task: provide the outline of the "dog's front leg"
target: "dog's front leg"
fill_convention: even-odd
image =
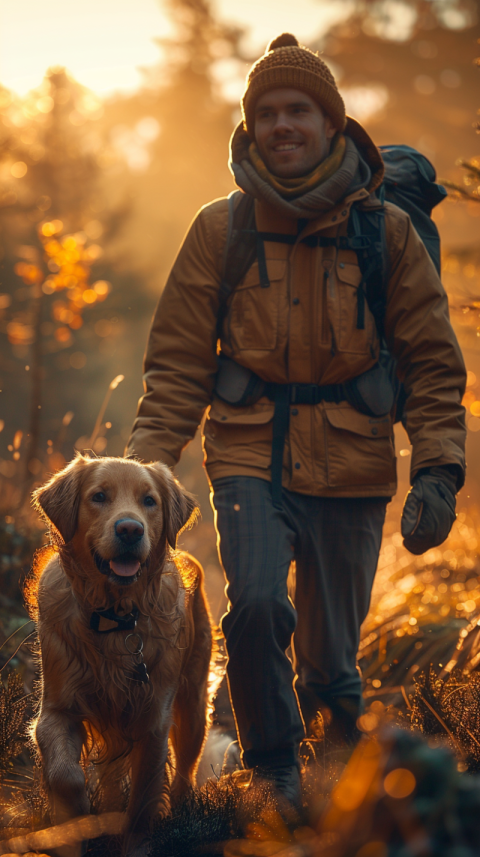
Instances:
[[[132,772],[130,798],[127,813],[128,820],[125,847],[126,854],[150,834],[152,821],[158,814],[165,781],[165,769],[168,752],[168,725],[154,734],[148,733],[143,740],[136,743],[131,754]]]
[[[58,824],[89,813],[90,808],[86,790],[84,774],[79,764],[84,736],[82,724],[64,713],[43,708],[36,726],[35,735],[41,755],[44,779],[49,796],[53,824]],[[82,842],[77,845],[57,848],[54,853],[60,857],[80,857],[82,850]]]

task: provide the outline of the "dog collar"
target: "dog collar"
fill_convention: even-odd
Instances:
[[[130,613],[123,615],[117,615],[113,606],[105,610],[93,611],[90,620],[90,628],[100,634],[105,634],[117,631],[133,631],[136,627],[140,610],[134,605]]]

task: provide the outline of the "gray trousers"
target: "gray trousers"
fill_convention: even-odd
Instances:
[[[245,766],[296,764],[299,744],[305,733],[304,727],[324,705],[336,716],[350,718],[352,726],[362,709],[361,678],[356,666],[360,627],[368,611],[388,498],[324,498],[283,491],[281,512],[272,505],[270,483],[254,477],[234,476],[213,481],[213,498],[220,557],[226,576],[229,607],[221,622],[228,654],[227,675]],[[291,560],[296,560],[295,608],[287,593],[287,579]],[[293,641],[294,665],[285,653]]]

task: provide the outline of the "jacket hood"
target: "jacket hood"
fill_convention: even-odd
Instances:
[[[369,183],[365,188],[372,194],[380,185],[383,181],[385,169],[382,157],[380,151],[367,132],[359,122],[350,116],[347,116],[347,122],[344,134],[353,141],[362,159],[369,165],[371,172],[371,178]]]

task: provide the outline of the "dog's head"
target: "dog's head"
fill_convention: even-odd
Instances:
[[[73,551],[76,558],[84,568],[106,576],[109,582],[120,586],[134,583],[154,552],[166,547],[166,543],[175,548],[178,534],[195,518],[198,511],[195,501],[174,478],[168,467],[160,463],[144,464],[134,460],[111,458],[92,459],[79,455],[34,494],[34,503],[42,515]]]

